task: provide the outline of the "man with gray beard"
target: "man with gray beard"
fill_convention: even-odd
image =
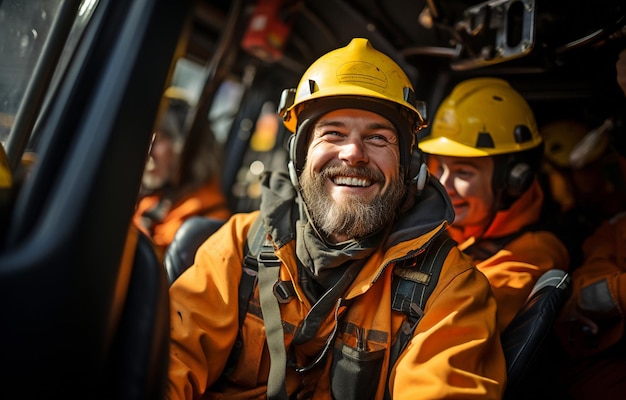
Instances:
[[[171,284],[171,340],[168,399],[218,398],[223,399],[383,399],[426,398],[501,399],[506,379],[506,368],[496,323],[496,306],[488,281],[456,247],[445,231],[455,216],[445,191],[436,180],[429,180],[425,165],[420,161],[415,134],[426,125],[423,104],[417,101],[411,82],[399,66],[364,39],[353,39],[347,46],[327,53],[308,67],[297,88],[284,91],[279,112],[291,133],[289,174],[270,172],[263,176],[261,210],[234,216],[199,247],[193,264]],[[259,275],[250,296],[241,296],[240,284],[256,273],[245,260],[257,231],[265,241],[264,249],[255,259]],[[412,280],[417,296],[400,289],[399,278]],[[246,313],[239,324],[240,301]]]

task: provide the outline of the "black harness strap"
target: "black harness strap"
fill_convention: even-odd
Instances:
[[[424,251],[411,258],[407,259],[396,264],[393,271],[394,277],[392,285],[393,300],[392,305],[392,310],[404,313],[408,317],[401,329],[395,342],[390,349],[390,356],[387,383],[393,366],[413,335],[414,330],[424,314],[423,310],[428,299],[437,284],[443,264],[450,250],[457,244],[445,231],[436,235]],[[386,389],[386,398],[390,399],[390,395]]]
[[[152,235],[154,235],[155,226],[163,222],[164,219],[170,210],[172,204],[168,197],[163,196],[159,200],[156,205],[151,208],[144,211],[141,216],[141,225]]]
[[[253,294],[257,283],[258,271],[258,267],[257,254],[259,254],[266,241],[266,236],[262,226],[261,217],[258,217],[251,226],[244,247],[243,271],[238,290],[238,313],[239,327],[242,327],[248,309],[248,305]],[[243,345],[243,337],[239,328],[238,336],[231,352],[223,375],[228,375],[233,372],[239,358]]]

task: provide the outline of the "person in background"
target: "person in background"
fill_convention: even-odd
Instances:
[[[557,386],[565,389],[566,395],[573,399],[622,399],[626,390],[626,336],[625,332],[626,320],[624,313],[626,309],[626,205],[622,202],[622,210],[603,222],[597,230],[584,241],[583,248],[583,264],[572,272],[572,294],[564,306],[554,329],[567,356],[562,361],[563,374]],[[620,156],[622,178],[626,178],[626,131],[622,128],[610,130],[612,137],[612,146]],[[622,50],[616,63],[617,82],[626,97],[626,50]]]
[[[231,214],[226,198],[221,189],[219,176],[220,156],[219,148],[210,131],[196,134],[194,143],[189,142],[190,134],[186,132],[184,123],[189,109],[189,104],[181,94],[180,89],[172,87],[165,94],[167,108],[157,126],[142,179],[142,186],[133,219],[135,225],[153,240],[158,254],[162,258],[167,247],[172,241],[177,230],[186,219],[193,216],[204,216],[222,220],[227,219]]]
[[[498,78],[474,78],[458,83],[437,109],[430,133],[419,144],[428,159],[429,170],[442,183],[450,197],[455,213],[455,220],[448,230],[464,252],[472,256],[478,268],[489,280],[498,305],[498,325],[502,333],[523,305],[539,277],[552,268],[569,270],[569,256],[567,248],[556,235],[540,226],[543,195],[537,176],[543,151],[543,143],[532,111],[524,98],[505,81]]]
[[[501,399],[506,380],[506,367],[496,323],[496,305],[487,279],[447,236],[446,228],[454,215],[447,195],[437,180],[428,180],[425,166],[412,162],[417,132],[425,123],[411,83],[402,69],[389,57],[375,49],[367,39],[355,38],[346,46],[323,55],[306,70],[296,90],[285,90],[280,113],[291,135],[289,173],[276,171],[265,174],[260,210],[233,216],[198,248],[194,264],[180,275],[170,286],[171,328],[168,399],[231,398],[383,399],[387,396],[394,399],[438,398]],[[262,252],[257,259],[258,279],[250,301],[243,291],[247,309],[240,329],[238,318],[241,280],[251,272],[243,267],[247,235],[259,228],[271,251]],[[418,298],[427,286],[433,289],[423,309],[393,288],[400,273],[413,277]],[[441,254],[424,274],[417,269],[428,254]],[[422,316],[416,323],[408,323],[408,313]],[[441,251],[440,242],[451,243],[450,250]]]
[[[582,242],[605,220],[620,210],[626,202],[626,192],[619,168],[619,156],[610,145],[610,135],[605,123],[594,129],[580,120],[566,119],[555,119],[542,125],[539,130],[544,139],[545,147],[541,174],[546,195],[545,207],[542,218],[564,242],[570,253],[572,270],[582,263]]]

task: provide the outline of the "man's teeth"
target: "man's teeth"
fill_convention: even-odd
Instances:
[[[371,182],[369,180],[361,178],[349,177],[337,177],[335,178],[334,179],[334,183],[338,185],[355,186],[366,187],[371,185]]]

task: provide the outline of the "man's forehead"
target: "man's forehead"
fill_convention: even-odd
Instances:
[[[319,127],[328,125],[337,126],[345,125],[349,123],[352,123],[356,120],[364,123],[368,126],[378,127],[380,129],[388,129],[396,131],[395,125],[384,116],[374,112],[355,108],[356,109],[340,109],[334,110],[322,115],[315,123],[315,127]]]

